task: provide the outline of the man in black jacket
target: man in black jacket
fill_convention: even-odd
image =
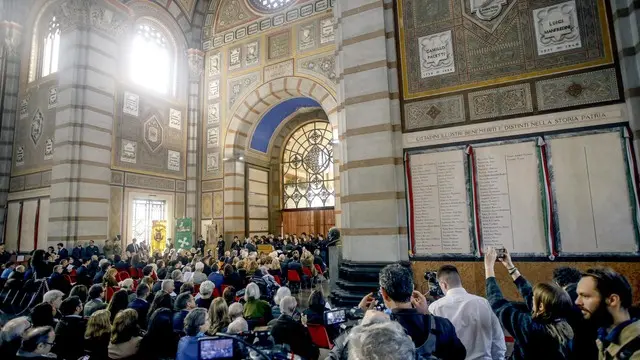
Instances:
[[[89,245],[84,249],[85,253],[84,257],[86,258],[90,258],[94,255],[99,256],[99,249],[95,244],[94,240],[90,240]]]
[[[58,252],[58,257],[60,260],[64,259],[68,259],[69,255],[69,253],[67,249],[65,248],[63,243],[59,243],[57,244]]]
[[[285,296],[280,303],[281,316],[275,322],[271,330],[271,334],[276,344],[288,344],[294,354],[298,355],[306,359],[318,359],[319,353],[319,349],[313,343],[309,331],[306,327],[306,322],[304,319],[302,325],[299,321],[294,320],[292,316],[295,311],[297,306],[297,302],[295,298],[291,296]]]
[[[78,359],[84,355],[84,336],[87,323],[82,317],[83,307],[79,297],[75,296],[71,296],[62,302],[60,309],[63,317],[57,325],[55,331],[55,344],[53,347],[52,352],[58,355],[58,359]]]
[[[79,284],[89,287],[92,285],[92,277],[88,268],[91,262],[91,259],[83,259],[82,261],[82,265],[76,269],[76,283]]]
[[[138,319],[141,329],[147,329],[147,317],[150,306],[149,302],[146,300],[150,292],[150,287],[146,284],[142,283],[137,286],[136,292],[136,298],[128,304],[128,308],[136,310],[138,314]]]
[[[423,295],[414,290],[413,277],[410,269],[399,264],[393,264],[387,266],[380,271],[379,279],[381,296],[385,306],[391,310],[391,319],[399,323],[403,327],[414,343],[419,354],[426,355],[431,355],[444,360],[464,360],[466,356],[466,349],[457,336],[454,327],[450,321],[444,318],[429,314],[427,301]],[[362,299],[359,307],[366,311],[377,305],[373,294],[369,294]],[[435,351],[431,354],[425,354],[433,350],[426,347],[430,332],[435,336]]]
[[[72,257],[77,260],[79,260],[83,259],[83,249],[81,244],[79,242],[76,247],[72,250]]]

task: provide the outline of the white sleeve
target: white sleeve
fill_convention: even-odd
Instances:
[[[501,360],[505,359],[506,350],[506,346],[504,334],[502,327],[497,317],[493,312],[490,306],[489,307],[490,314],[491,318],[492,332],[493,335],[491,351],[492,359],[495,360]]]

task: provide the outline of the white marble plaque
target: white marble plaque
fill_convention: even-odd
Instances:
[[[268,66],[264,67],[264,82],[268,82],[274,79],[287,76],[293,76],[294,72],[294,63],[292,59],[287,61]]]
[[[213,77],[211,76],[216,76],[220,74],[221,54],[220,52],[216,52],[209,57],[209,65],[208,76]]]
[[[481,228],[482,249],[491,246],[497,248],[505,247],[509,252],[518,253],[541,254],[547,252],[539,175],[539,165],[536,142],[530,142],[481,147],[475,148],[479,212]]]
[[[139,114],[139,96],[136,94],[128,92],[124,92],[124,99],[123,112],[137,117]]]
[[[470,0],[470,6],[471,12],[475,14],[479,19],[486,21],[490,21],[494,19],[500,15],[502,11],[504,6],[507,5],[507,0]]]
[[[469,228],[464,154],[463,150],[410,155],[410,166],[412,186],[413,228],[416,255],[453,254],[471,254],[471,249]]]
[[[565,253],[623,253],[636,251],[635,234],[627,176],[621,136],[618,132],[596,134],[554,139],[549,141],[554,189],[554,198],[557,204],[561,249]]]
[[[23,145],[19,145],[18,147],[17,145],[16,156],[16,165],[17,167],[25,165],[24,164],[24,158],[25,156],[24,151],[24,147]]]
[[[135,141],[124,139],[122,139],[121,146],[121,155],[120,160],[123,162],[131,163],[135,164],[137,161],[137,144]]]
[[[315,33],[316,33],[315,29],[315,25],[313,22],[312,24],[308,24],[300,27],[298,34],[298,46],[301,51],[307,50],[315,47],[316,42]]]
[[[50,160],[53,158],[54,148],[54,140],[53,138],[49,138],[45,140],[44,156],[44,160]]]
[[[54,86],[49,88],[48,105],[48,109],[51,109],[56,107],[58,102],[57,95],[57,87]]]
[[[180,152],[171,150],[168,150],[168,161],[167,168],[172,171],[180,171]]]
[[[455,72],[455,63],[452,40],[452,30],[443,32],[418,38],[421,69],[421,77],[426,78]]]
[[[214,103],[216,104],[209,104],[208,106],[208,110],[207,121],[208,125],[215,125],[219,124],[220,118],[219,112],[220,113],[219,107],[219,103]]]
[[[581,41],[576,2],[574,0],[534,10],[533,13],[535,32],[537,43],[538,55],[544,55],[572,49],[580,48],[582,46]]]
[[[24,99],[21,100],[19,113],[19,117],[21,120],[27,118],[28,118],[28,103],[30,99],[30,94],[27,94]]]
[[[181,126],[182,120],[181,115],[181,111],[171,108],[170,107],[169,127],[179,130],[181,130]]]
[[[220,85],[220,81],[221,80],[217,79],[209,82],[208,93],[208,99],[210,100],[219,98],[220,94],[219,95]]]
[[[329,18],[320,20],[320,29],[321,27],[320,36],[320,43],[323,45],[329,43],[333,43],[335,38],[334,31],[334,23],[333,18]]]
[[[259,54],[260,56],[259,47],[259,41],[255,41],[247,44],[246,49],[245,62],[246,66],[250,66],[255,65],[259,63]]]
[[[229,53],[229,70],[233,70],[237,69],[241,67],[241,49],[242,48],[238,47],[237,48],[231,49]]]
[[[207,156],[206,171],[209,172],[214,172],[218,170],[219,168],[219,154],[217,153],[208,153]]]
[[[215,127],[216,128],[211,128],[207,130],[207,148],[215,148],[219,146],[219,128]]]

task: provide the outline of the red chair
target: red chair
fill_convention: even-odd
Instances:
[[[275,281],[281,286],[282,286],[282,284],[280,276],[276,275],[273,276]]]
[[[130,267],[128,272],[131,278],[136,279],[138,278],[138,270],[134,267]]]
[[[70,275],[66,275],[65,273],[64,277],[69,283],[71,286],[72,282]]]
[[[314,266],[318,274],[323,274],[322,268],[321,268],[319,264],[314,264]]]
[[[231,286],[232,285],[228,285],[222,284],[221,287],[222,293],[224,293],[225,289]]]
[[[72,269],[72,271],[70,273],[71,282],[72,284],[76,282],[76,279],[77,273],[76,269]]]
[[[114,288],[110,287],[107,287],[106,290],[105,301],[108,303],[112,297],[115,292]]]
[[[320,348],[323,348],[331,350],[334,346],[331,342],[329,338],[325,328],[323,325],[315,324],[307,324],[308,329],[313,343]]]
[[[289,287],[292,291],[294,293],[298,291],[302,282],[300,277],[296,270],[288,270],[287,274],[287,278],[289,285]]]
[[[194,295],[199,293],[200,285],[201,284],[194,284]]]
[[[116,280],[118,283],[122,281],[123,279],[121,277],[120,273],[116,273],[116,275],[114,276]]]
[[[220,297],[221,297],[221,295],[218,289],[214,287],[213,293],[212,295],[214,299]]]
[[[137,269],[138,277],[140,279],[142,279],[144,276],[143,269]],[[158,279],[156,278],[153,280],[155,281]]]
[[[136,281],[134,278],[133,283],[132,291],[134,291],[134,293],[137,289],[139,283],[137,279]]]
[[[118,273],[119,277],[120,277],[119,282],[124,280],[130,278],[130,276],[128,272],[122,271]]]
[[[315,281],[315,278],[310,268],[306,267],[303,267],[303,274],[308,278],[308,285],[310,288]],[[307,285],[306,281],[305,284],[306,282],[305,286]]]

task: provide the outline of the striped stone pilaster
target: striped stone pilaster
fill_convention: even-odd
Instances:
[[[195,219],[199,218],[198,204],[199,200],[197,195],[199,192],[198,169],[198,138],[199,120],[201,116],[200,96],[201,82],[202,74],[204,70],[204,53],[198,49],[190,49],[187,51],[190,71],[189,96],[188,103],[188,125],[187,158],[187,177],[186,200],[186,217],[192,218],[197,223],[201,223]]]
[[[20,64],[19,49],[17,45],[20,44],[22,35],[22,28],[19,24],[6,21],[0,22],[0,34],[3,34],[3,40],[0,44],[0,68],[3,72],[0,76],[2,76],[3,86],[4,93],[0,93],[2,99],[0,139],[0,234],[4,234],[5,221],[5,217],[9,188],[12,160],[12,150],[17,113],[19,86]]]
[[[51,181],[51,194],[47,245],[63,242],[70,246],[79,241],[95,240],[99,242],[107,238],[109,209],[111,170],[111,144],[114,116],[116,81],[118,65],[115,55],[119,53],[120,48],[116,39],[129,19],[128,9],[115,0],[93,0],[85,2],[65,1],[56,15],[61,21],[60,63],[57,77],[58,95],[55,125],[54,154]]]
[[[339,78],[338,93],[338,115],[340,170],[340,205],[343,240],[343,259],[353,262],[393,262],[407,257],[406,244],[402,242],[405,224],[402,167],[402,155],[398,98],[398,84],[395,63],[396,59],[393,28],[393,13],[391,1],[373,0],[337,1],[333,12],[337,20],[336,39],[338,48],[336,60],[336,67]]]
[[[245,235],[245,162],[235,159],[230,159],[224,162],[224,232],[226,241],[232,240],[234,235],[242,239]]]
[[[619,0],[615,1],[611,1],[618,53],[618,57],[620,62],[625,97],[628,110],[628,117],[634,137],[634,145],[636,153],[636,161],[639,161],[640,137],[640,41],[640,35],[638,31],[638,23],[640,15],[640,8],[637,1],[631,0]]]

